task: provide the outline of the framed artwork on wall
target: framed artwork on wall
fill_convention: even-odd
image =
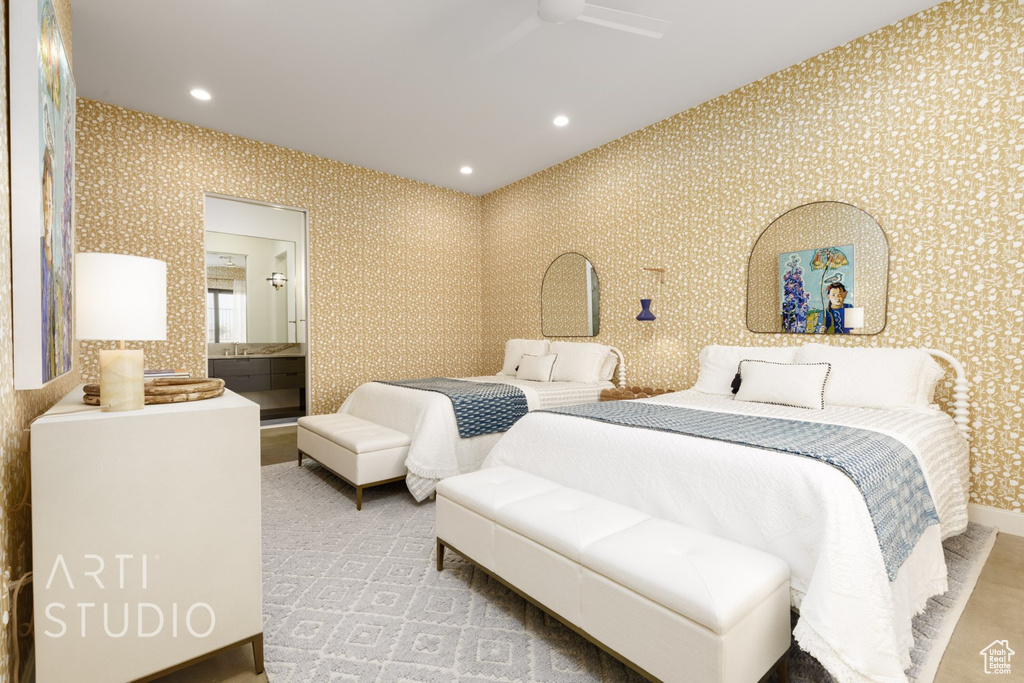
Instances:
[[[11,183],[14,356],[14,389],[37,389],[71,370],[74,335],[72,314],[74,241],[73,222],[76,88],[52,0],[26,0],[9,4]]]
[[[782,332],[808,334],[848,334],[853,325],[847,324],[846,317],[848,310],[854,307],[854,245],[845,245],[779,253],[779,295]]]

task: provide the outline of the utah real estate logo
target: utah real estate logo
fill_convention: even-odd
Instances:
[[[1010,658],[1016,653],[1009,646],[1007,640],[996,640],[979,652],[985,658],[984,671],[987,674],[1010,674],[1011,670]]]

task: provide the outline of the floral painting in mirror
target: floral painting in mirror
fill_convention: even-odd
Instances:
[[[880,224],[867,212],[848,203],[828,200],[807,203],[786,211],[769,223],[754,242],[748,264],[746,324],[749,330],[761,333],[867,335],[876,334],[884,330],[887,314],[888,269],[889,253],[887,237]]]
[[[779,295],[781,306],[782,331],[786,333],[809,334],[849,334],[853,328],[847,319],[847,312],[855,306],[854,291],[854,244],[786,252],[779,255]]]

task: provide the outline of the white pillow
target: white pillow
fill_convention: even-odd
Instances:
[[[821,410],[824,408],[826,383],[829,377],[830,367],[828,363],[788,364],[754,360],[741,360],[739,367],[741,383],[734,400]]]
[[[928,407],[933,401],[936,384],[944,374],[941,368],[929,354],[919,349],[869,348],[850,348],[808,343],[797,351],[796,363],[829,362],[833,368],[825,390],[825,403],[832,405],[842,405],[869,408],[891,409]]]
[[[526,354],[541,356],[548,354],[550,343],[546,340],[509,339],[506,344],[503,368],[499,374],[510,376],[516,376],[516,370],[523,355]]]
[[[550,354],[542,356],[537,356],[526,354],[521,358],[516,375],[516,379],[528,380],[542,382],[550,382],[553,368],[557,358],[557,354]]]
[[[610,346],[593,343],[559,342],[552,342],[550,351],[558,356],[553,369],[552,381],[595,382],[600,381],[602,367],[610,351]]]
[[[610,381],[613,379],[615,370],[619,360],[618,355],[613,352],[610,352],[604,362],[600,372],[600,379],[603,381]]]
[[[926,407],[934,405],[935,399],[935,393],[938,385],[946,375],[945,371],[935,358],[926,352],[922,352],[927,356],[927,360],[923,361],[923,365],[919,380],[917,400],[917,407]]]
[[[722,395],[731,395],[733,381],[738,371],[739,362],[744,359],[771,361],[781,363],[792,363],[798,347],[753,347],[710,345],[702,350],[699,357],[699,376],[693,388],[704,393]]]

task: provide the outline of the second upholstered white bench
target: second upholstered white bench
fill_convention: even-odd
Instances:
[[[356,510],[361,510],[363,489],[404,479],[406,475],[405,463],[411,441],[409,435],[342,412],[326,415],[299,417],[297,431],[298,463],[301,467],[303,455],[318,462],[356,488]]]
[[[659,680],[710,683],[755,683],[778,664],[781,681],[786,680],[786,654],[791,644],[789,566],[772,555],[691,529],[509,467],[497,467],[446,479],[437,485],[436,521],[438,570],[442,570],[445,547],[455,551],[645,675]]]

